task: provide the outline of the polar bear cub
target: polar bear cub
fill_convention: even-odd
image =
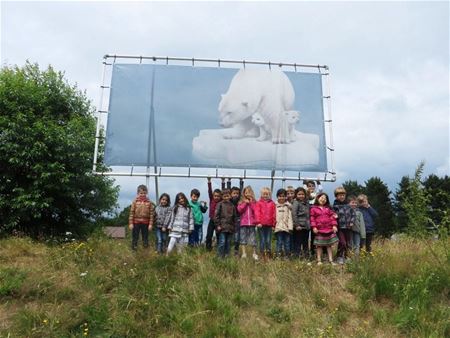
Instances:
[[[296,140],[295,133],[295,125],[299,120],[299,111],[290,110],[288,111],[284,111],[280,116],[278,123],[278,130],[276,135],[271,135],[271,131],[266,124],[263,116],[259,113],[254,113],[251,120],[253,124],[259,128],[260,134],[256,141],[262,141],[266,140],[270,136],[272,136],[272,143],[290,143]]]

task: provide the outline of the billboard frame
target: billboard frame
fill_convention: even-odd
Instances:
[[[336,181],[336,173],[334,167],[334,145],[332,124],[330,76],[329,67],[325,65],[318,65],[296,63],[219,59],[196,58],[160,56],[144,56],[128,55],[106,54],[103,58],[102,83],[100,87],[100,92],[98,108],[95,115],[96,123],[95,146],[93,160],[93,173],[98,175],[111,176],[139,176],[149,178],[154,177],[156,183],[158,177],[187,178],[214,178],[271,180],[273,185],[274,180],[292,180],[296,181],[305,180]],[[194,67],[199,64],[225,68],[231,65],[238,65],[245,69],[248,66],[261,66],[285,68],[290,68],[296,72],[301,69],[313,70],[326,78],[322,85],[323,95],[325,134],[325,143],[328,168],[327,172],[318,172],[316,177],[310,173],[298,171],[296,175],[289,175],[283,170],[271,170],[269,175],[247,175],[247,169],[241,169],[242,173],[238,175],[234,174],[230,175],[226,171],[231,169],[216,167],[214,173],[193,174],[190,166],[183,167],[188,171],[183,173],[163,172],[163,166],[146,167],[146,172],[136,172],[133,165],[129,171],[116,172],[112,171],[98,171],[98,159],[100,140],[106,137],[101,135],[102,125],[102,119],[107,117],[109,110],[109,99],[107,105],[104,101],[105,94],[109,95],[111,88],[110,83],[104,83],[107,79],[107,72],[118,60],[125,61],[132,61],[138,64],[149,63],[164,65],[174,64]]]

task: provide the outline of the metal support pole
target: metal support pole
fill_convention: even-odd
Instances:
[[[99,147],[100,132],[101,116],[103,100],[103,93],[105,88],[104,83],[105,79],[106,63],[106,56],[105,56],[103,61],[102,80],[102,86],[101,84],[99,103],[98,109],[96,113],[96,118],[97,122],[96,124],[95,145],[94,151],[93,166],[93,171],[96,172],[97,168],[98,149]]]

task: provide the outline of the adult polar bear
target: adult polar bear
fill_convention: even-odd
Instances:
[[[222,131],[223,137],[227,139],[234,139],[248,137],[257,137],[259,134],[259,129],[252,121],[252,115],[258,112],[262,116],[265,124],[265,128],[272,136],[272,143],[289,143],[289,132],[285,130],[281,130],[284,124],[282,120],[282,112],[292,110],[295,98],[295,93],[291,83],[285,73],[277,69],[270,70],[252,69],[240,69],[233,78],[229,86],[227,93],[223,94],[219,106],[220,117],[219,121],[222,127],[228,128]]]

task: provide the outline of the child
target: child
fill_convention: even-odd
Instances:
[[[339,187],[335,189],[334,194],[336,198],[333,204],[333,208],[338,216],[338,239],[339,239],[337,255],[337,262],[342,265],[348,257],[348,252],[351,246],[352,234],[352,228],[355,222],[355,211],[348,204],[346,200],[346,191],[343,187]]]
[[[174,206],[170,215],[170,219],[168,223],[168,228],[170,231],[169,237],[170,239],[167,251],[167,254],[170,254],[176,245],[178,252],[181,252],[188,243],[189,234],[194,230],[194,221],[191,208],[185,195],[181,192],[176,195]]]
[[[316,187],[316,182],[312,180],[304,180],[303,182],[304,186],[303,187],[307,190],[309,202],[312,206],[315,202],[316,195],[322,192],[323,190],[322,186],[319,180],[317,180],[317,185]]]
[[[314,244],[317,249],[317,264],[322,265],[322,255],[323,247],[326,247],[329,261],[332,265],[334,265],[332,253],[332,246],[339,241],[336,235],[337,231],[337,222],[336,220],[337,216],[331,208],[327,194],[323,193],[319,193],[316,197],[315,204],[311,207],[310,216],[311,227],[316,236],[315,235]]]
[[[295,190],[295,194],[296,198],[293,203],[292,210],[292,214],[294,227],[293,232],[293,248],[294,254],[298,257],[303,256],[303,258],[308,258],[309,254],[308,243],[310,228],[310,207],[309,202],[307,198],[307,193],[305,189],[300,187]]]
[[[233,241],[234,239],[234,252],[235,256],[239,256],[240,233],[240,216],[238,211],[237,210],[237,206],[239,202],[241,196],[241,192],[243,188],[243,181],[241,178],[240,181],[239,188],[235,186],[231,188],[231,201],[235,207],[236,211],[235,231]]]
[[[366,239],[362,242],[365,247],[366,251],[370,253],[371,251],[371,245],[374,233],[375,223],[374,218],[378,217],[378,212],[369,205],[367,196],[361,193],[357,198],[358,203],[359,207],[359,211],[363,214],[364,221],[366,233]]]
[[[317,180],[317,185],[316,187],[316,182],[312,180],[304,180],[303,183],[303,187],[306,189],[309,202],[310,205],[314,205],[317,194],[322,193],[323,189],[319,180]],[[315,246],[313,245],[315,237],[315,233],[312,231],[310,231],[310,244],[311,242],[310,253],[311,257],[315,257]]]
[[[361,239],[365,239],[365,226],[363,214],[357,209],[357,198],[354,196],[350,196],[348,197],[350,207],[355,211],[355,222],[352,228],[352,248],[356,257],[358,258],[361,244]]]
[[[290,204],[287,202],[286,197],[287,193],[285,189],[279,189],[277,192],[276,215],[275,231],[276,241],[276,253],[279,258],[283,253],[285,257],[288,257],[290,253],[290,234],[293,229],[293,224],[291,208]]]
[[[242,259],[247,257],[246,249],[247,245],[253,246],[253,260],[258,260],[259,259],[256,253],[256,248],[255,211],[256,205],[255,198],[253,190],[250,186],[246,186],[243,190],[242,196],[237,208],[240,215],[240,244],[242,248]]]
[[[170,219],[170,214],[172,210],[170,206],[170,197],[167,193],[163,193],[159,199],[159,203],[155,210],[156,212],[156,241],[157,253],[162,254],[167,243],[167,236],[168,230],[167,232],[168,223]]]
[[[148,248],[149,244],[148,239],[149,232],[152,228],[154,220],[154,207],[150,200],[147,198],[148,190],[145,185],[139,185],[137,189],[137,196],[132,203],[130,210],[129,219],[129,229],[132,230],[132,250],[137,250],[137,246],[140,232],[142,233],[142,237],[143,243],[144,248]]]
[[[235,224],[237,216],[236,208],[230,200],[231,198],[231,193],[229,189],[224,189],[222,192],[222,201],[218,203],[215,212],[215,216],[214,223],[216,226],[216,233],[218,233],[218,240],[217,253],[218,257],[223,258],[229,255],[230,251],[231,242],[233,235],[235,231]]]
[[[216,206],[220,202],[222,198],[222,194],[220,189],[215,189],[213,193],[211,179],[209,176],[207,180],[209,200],[210,200],[209,216],[209,220],[206,238],[205,242],[207,251],[212,251],[212,240],[215,229],[214,220]],[[224,179],[222,182],[222,187],[224,184]]]
[[[286,189],[286,194],[287,202],[288,202],[292,205],[295,199],[295,188],[292,186],[288,186]]]
[[[273,229],[275,225],[276,213],[276,208],[275,204],[271,199],[271,190],[267,187],[263,187],[261,190],[261,195],[259,200],[256,204],[255,214],[259,236],[259,243],[260,253],[264,258],[271,257],[271,249],[272,235]]]
[[[207,212],[208,207],[206,206],[206,202],[203,201],[199,202],[200,192],[198,189],[191,189],[191,200],[189,204],[191,208],[194,220],[194,230],[189,236],[189,246],[196,246],[200,244],[202,239],[203,233],[202,229],[203,227],[203,213]]]

